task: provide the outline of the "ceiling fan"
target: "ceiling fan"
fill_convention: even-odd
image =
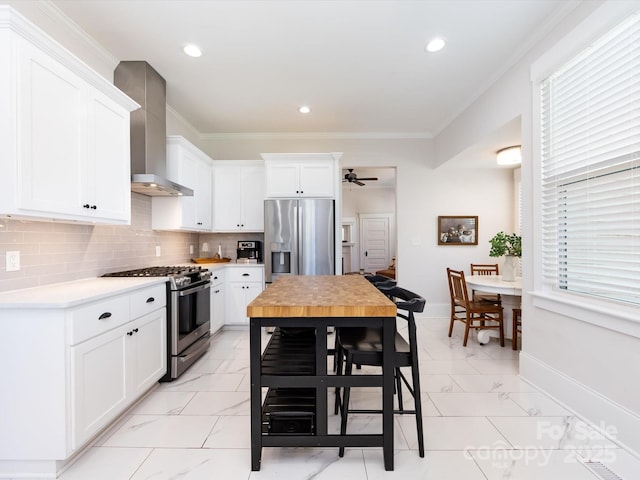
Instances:
[[[356,173],[353,172],[353,169],[348,169],[348,173],[344,175],[343,183],[344,182],[354,183],[360,186],[364,186],[366,184],[361,182],[364,181],[376,181],[379,179],[376,177],[358,178]]]

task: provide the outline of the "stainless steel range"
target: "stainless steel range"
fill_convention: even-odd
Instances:
[[[160,266],[105,274],[104,277],[167,277],[167,374],[160,380],[166,382],[176,379],[207,351],[210,343],[210,270],[197,266]]]

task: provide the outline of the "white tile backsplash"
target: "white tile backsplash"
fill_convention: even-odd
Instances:
[[[151,230],[151,197],[132,192],[132,217],[130,226],[86,225],[48,221],[28,221],[8,219],[0,219],[0,291],[19,289],[98,276],[107,272],[139,268],[156,265],[167,265],[189,262],[191,258],[213,256],[221,244],[223,256],[236,260],[237,242],[243,240],[256,240],[263,241],[264,235],[260,233],[219,233],[203,234]],[[6,272],[5,252],[20,250],[20,271]],[[202,252],[203,243],[209,244],[209,252]],[[156,246],[161,246],[161,256],[156,258]],[[194,253],[190,254],[189,246],[194,245]]]
[[[188,262],[193,256],[189,252],[189,245],[194,245],[197,254],[199,235],[192,233],[151,231],[151,197],[132,193],[132,220],[130,226],[79,225],[55,222],[29,221],[0,219],[0,291],[10,290],[97,276],[110,271],[138,268],[154,265],[165,265]],[[6,272],[4,259],[6,250],[20,250],[21,270],[14,272]],[[159,258],[155,256],[155,246],[160,245],[162,254]]]

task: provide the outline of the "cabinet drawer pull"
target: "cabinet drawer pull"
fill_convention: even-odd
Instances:
[[[112,316],[111,312],[105,312],[101,314],[98,319],[101,320],[110,318]]]
[[[248,273],[243,273],[242,276],[247,277],[251,275]]]
[[[149,297],[146,301],[146,303],[151,303],[155,301],[155,298],[153,297]]]

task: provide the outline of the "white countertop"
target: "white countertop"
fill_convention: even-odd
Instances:
[[[140,278],[136,277],[95,277],[90,278],[23,289],[4,292],[0,292],[0,309],[15,309],[34,308],[38,309],[57,308],[69,308],[80,304],[102,299],[103,298],[167,281],[165,277]],[[198,265],[213,271],[225,268],[258,267],[263,268],[265,264],[240,264],[228,262],[226,263],[208,263],[202,264],[186,263],[181,265],[193,266]]]
[[[96,277],[17,290],[9,291],[0,293],[0,309],[15,309],[34,308],[38,309],[55,308],[68,308],[114,295],[168,281],[165,277],[142,278],[110,277]]]
[[[265,263],[247,263],[225,262],[226,263],[220,262],[214,263],[197,263],[199,264],[191,263],[187,265],[194,266],[200,266],[209,270],[212,271],[218,270],[222,268],[230,267],[234,268],[249,267],[259,267],[263,268]]]

